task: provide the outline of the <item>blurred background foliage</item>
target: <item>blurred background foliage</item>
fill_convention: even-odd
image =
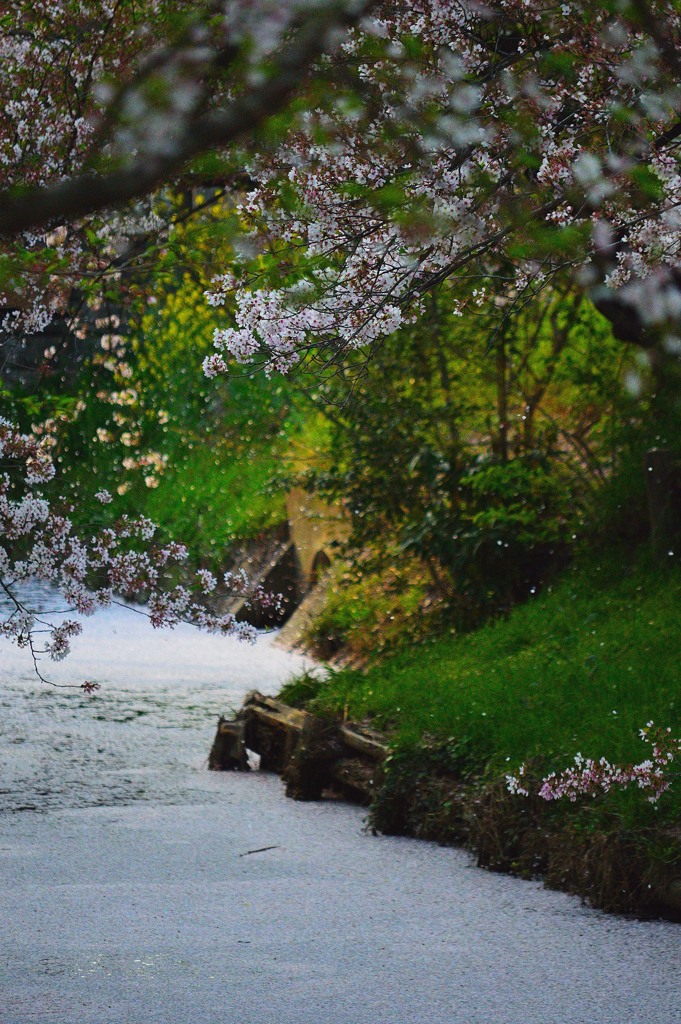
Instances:
[[[74,514],[82,530],[104,524],[123,513],[146,514],[168,535],[189,545],[192,566],[224,567],[238,546],[286,523],[286,489],[298,483],[345,510],[350,529],[326,604],[308,631],[307,640],[325,656],[344,646],[361,657],[434,629],[469,630],[540,591],[585,543],[639,542],[648,532],[641,456],[649,446],[677,445],[676,408],[663,402],[653,368],[638,363],[572,282],[556,277],[530,300],[514,301],[508,268],[481,267],[425,296],[419,317],[373,350],[320,366],[314,352],[291,376],[269,378],[248,365],[215,380],[205,379],[200,364],[212,350],[213,331],[234,322],[232,309],[210,307],[204,294],[215,274],[230,267],[241,227],[237,210],[223,203],[205,200],[203,208],[181,219],[167,240],[135,274],[112,285],[108,297],[77,319],[78,354],[67,362],[49,351],[30,385],[5,380],[4,403],[24,427],[37,427],[54,446],[60,470],[59,490],[74,495]],[[281,255],[260,252],[253,257],[266,278]],[[104,487],[114,496],[104,507],[93,496]]]
[[[611,542],[647,532],[642,454],[659,436],[660,420],[651,416],[651,393],[633,394],[624,384],[633,373],[642,390],[644,372],[630,365],[627,349],[612,338],[608,323],[568,284],[548,288],[511,318],[487,317],[470,301],[463,316],[455,312],[481,282],[476,278],[467,292],[443,287],[428,299],[426,315],[388,340],[367,360],[336,370],[320,389],[327,404],[330,434],[327,463],[304,474],[305,486],[346,507],[351,527],[344,578],[311,634],[321,648],[353,642],[364,652],[356,610],[366,604],[367,581],[385,575],[385,594],[394,593],[396,577],[409,565],[409,577],[423,594],[419,612],[457,629],[469,629],[536,593],[569,561],[576,545],[588,543],[601,532]],[[382,646],[391,634],[388,618],[379,629]],[[343,589],[351,612],[343,607]]]

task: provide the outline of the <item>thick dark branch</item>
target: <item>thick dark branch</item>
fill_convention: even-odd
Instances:
[[[370,2],[354,4],[348,14],[349,5],[336,1],[326,5],[315,15],[310,17],[275,61],[267,80],[234,99],[229,108],[210,111],[187,124],[177,139],[169,139],[168,152],[138,156],[125,167],[101,174],[90,172],[50,185],[16,193],[12,191],[0,193],[0,235],[8,236],[76,219],[85,215],[120,206],[148,194],[169,180],[194,157],[209,150],[223,147],[256,130],[273,114],[283,109],[290,100],[311,66],[327,50],[333,30],[355,23],[368,7]]]
[[[671,21],[659,17],[658,11],[654,10],[646,0],[632,0],[632,6],[637,18],[645,32],[652,38],[669,71],[677,78],[681,73],[681,57],[677,48]]]
[[[659,136],[655,140],[652,147],[655,151],[659,151],[671,143],[676,141],[681,135],[681,121],[677,121]]]

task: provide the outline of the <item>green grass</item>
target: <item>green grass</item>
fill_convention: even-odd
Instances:
[[[503,619],[468,635],[437,637],[401,650],[372,666],[368,672],[342,671],[334,674],[310,703],[310,710],[348,713],[353,719],[371,718],[379,726],[393,730],[398,744],[411,745],[426,736],[455,740],[466,748],[473,765],[498,771],[514,769],[529,758],[548,769],[565,768],[577,751],[587,756],[605,756],[612,761],[642,761],[649,749],[638,737],[638,729],[651,719],[681,735],[681,615],[681,572],[677,567],[654,568],[644,559],[624,570],[617,559],[592,561],[569,570],[557,585]]]

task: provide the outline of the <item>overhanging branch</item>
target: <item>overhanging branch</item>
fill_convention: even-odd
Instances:
[[[10,190],[0,194],[0,234],[5,237],[69,221],[103,210],[118,207],[148,194],[169,180],[193,158],[206,151],[224,147],[256,130],[272,115],[284,109],[314,62],[329,49],[329,41],[334,30],[352,25],[364,14],[370,5],[370,0],[352,5],[335,0],[321,8],[306,20],[293,39],[277,57],[267,79],[234,99],[229,107],[207,112],[185,125],[184,130],[165,153],[136,157],[128,165],[107,173],[86,172],[53,184],[18,192]]]

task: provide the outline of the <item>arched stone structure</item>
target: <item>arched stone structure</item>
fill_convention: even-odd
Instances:
[[[289,535],[295,549],[299,575],[301,592],[307,592],[316,583],[320,575],[331,565],[334,556],[333,543],[347,538],[348,528],[341,508],[331,506],[300,488],[294,488],[289,493],[287,499],[287,507],[289,526]]]
[[[347,538],[349,530],[340,507],[333,508],[302,489],[296,488],[289,492],[287,499],[288,522],[273,534],[245,547],[236,562],[236,568],[243,568],[253,583],[259,584],[267,592],[279,594],[283,597],[279,610],[248,606],[242,598],[230,603],[228,608],[236,617],[250,622],[258,627],[281,626],[307,596],[331,565],[335,555],[334,542]]]
[[[325,549],[320,549],[315,556],[311,570],[310,585],[313,586],[318,582],[320,578],[331,566],[332,562],[331,558]]]

